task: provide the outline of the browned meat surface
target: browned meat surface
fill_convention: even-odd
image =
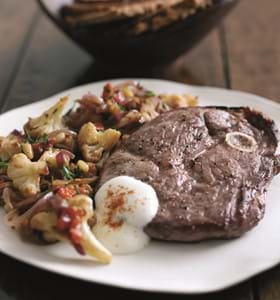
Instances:
[[[153,186],[157,193],[160,205],[157,215],[145,230],[151,237],[164,240],[187,241],[196,241],[212,238],[230,238],[239,236],[257,225],[264,215],[266,191],[271,180],[279,172],[279,161],[275,153],[277,146],[277,131],[273,122],[260,114],[247,108],[206,108],[194,107],[167,112],[141,127],[126,140],[109,158],[102,172],[100,184],[114,177],[121,175],[132,176]],[[230,132],[241,132],[255,138],[258,147],[252,152],[244,152],[231,147],[226,142],[226,135]]]

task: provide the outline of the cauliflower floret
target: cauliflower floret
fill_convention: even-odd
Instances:
[[[41,212],[37,214],[30,220],[30,227],[33,229],[41,231],[43,236],[44,240],[51,243],[58,241],[66,240],[66,238],[61,234],[57,232],[56,227],[58,218],[55,212]]]
[[[73,229],[79,233],[79,243],[85,254],[86,254],[95,258],[100,262],[106,264],[111,262],[112,256],[110,252],[96,239],[91,230],[88,224],[88,220],[93,217],[93,206],[92,199],[85,195],[77,195],[67,201],[68,206],[72,211],[82,211],[82,217],[80,214],[80,222],[74,226],[76,228],[70,228],[70,233],[66,230],[62,231],[58,229],[59,218],[57,213],[51,211],[45,212],[41,212],[36,215],[31,219],[30,224],[31,228],[41,231],[45,240],[49,242],[60,241],[64,241],[73,242],[71,239],[71,230]]]
[[[130,111],[123,117],[121,119],[117,124],[116,126],[117,128],[121,128],[126,126],[130,124],[137,123],[141,120],[142,116],[142,114],[138,111],[133,109],[133,110]]]
[[[72,152],[75,152],[77,144],[77,133],[66,129],[61,129],[63,130],[57,130],[49,134],[49,140],[52,140],[53,142],[54,147],[61,149],[65,149]]]
[[[30,161],[25,154],[19,153],[21,154],[15,154],[8,165],[7,174],[13,182],[13,184],[21,193],[25,197],[30,197],[36,195],[40,190],[40,175],[47,175],[49,171],[46,162],[43,161],[33,162]]]
[[[156,101],[151,101],[147,100],[142,104],[141,108],[142,120],[139,121],[143,122],[141,123],[150,121],[155,118],[160,114],[155,110],[158,104],[158,102]]]
[[[0,137],[0,160],[3,161],[8,161],[13,155],[21,152],[21,143],[23,142],[23,138],[22,138],[19,136],[12,133],[5,137]]]
[[[174,109],[182,107],[194,106],[197,105],[197,98],[191,95],[187,94],[188,95],[169,94],[161,94],[160,97],[162,103],[167,105]]]
[[[69,166],[70,161],[73,157],[74,159],[74,154],[66,150],[52,149],[48,149],[50,150],[45,151],[38,161],[41,161],[46,162],[49,167],[57,168],[58,167]]]
[[[121,134],[119,131],[112,129],[108,129],[102,132],[98,132],[94,124],[89,122],[82,127],[78,135],[78,142],[80,146],[82,154],[85,160],[91,162],[96,162],[101,159],[103,152],[107,150],[111,150],[118,142],[120,138]]]
[[[105,264],[110,263],[112,259],[112,255],[96,238],[92,232],[88,224],[88,220],[94,215],[93,208],[93,203],[91,198],[85,195],[76,195],[76,196],[68,200],[70,207],[77,209],[83,209],[84,215],[81,220],[81,222],[78,226],[78,230],[80,231],[81,235],[81,239],[80,243],[86,254],[94,257],[100,262]]]
[[[25,155],[26,153],[26,155],[31,161],[34,157],[34,153],[33,148],[31,144],[27,142],[26,142],[21,145],[22,151]]]
[[[48,110],[44,112],[41,116],[34,118],[29,118],[29,121],[24,125],[24,129],[27,134],[33,138],[38,138],[44,135],[44,134],[48,134],[51,132],[64,128],[62,117],[62,112],[68,101],[68,97],[63,97],[65,98],[60,99],[57,103]]]

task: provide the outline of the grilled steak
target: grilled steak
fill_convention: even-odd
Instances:
[[[279,157],[275,155],[277,144],[277,130],[273,122],[265,117],[260,113],[247,108],[231,108],[193,107],[168,112],[161,115],[152,121],[144,125],[130,136],[111,156],[107,161],[101,175],[100,184],[114,177],[121,175],[132,176],[153,186],[157,193],[160,205],[157,215],[145,229],[146,233],[153,238],[164,240],[187,241],[196,241],[212,238],[230,238],[237,237],[254,227],[264,216],[266,191],[271,180],[279,172]],[[229,145],[226,138],[230,132],[238,132],[253,138],[256,147],[251,151],[241,151]]]

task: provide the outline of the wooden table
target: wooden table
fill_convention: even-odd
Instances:
[[[168,79],[188,83],[224,87],[243,90],[264,96],[280,102],[280,86],[279,82],[280,58],[280,41],[279,37],[280,27],[279,17],[280,13],[280,2],[276,0],[265,1],[261,0],[244,0],[240,4],[219,28],[215,30],[195,48],[189,53],[164,70],[153,70],[149,76]],[[42,14],[34,2],[29,0],[0,0],[0,108],[2,112],[12,108],[36,101],[79,84],[90,82],[111,77],[95,66],[91,57],[78,48],[70,41],[52,24]],[[253,278],[237,286],[222,292],[200,296],[180,296],[143,293],[101,286],[75,280],[56,275],[26,265],[0,254],[0,299],[81,299],[101,297],[105,298],[113,292],[118,299],[139,296],[147,297],[151,296],[155,299],[216,299],[243,300],[275,300],[280,299],[280,266]],[[118,77],[123,75],[119,72]]]

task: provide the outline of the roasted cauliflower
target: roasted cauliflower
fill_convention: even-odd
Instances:
[[[41,212],[37,214],[30,220],[30,225],[31,229],[37,230],[41,232],[44,240],[51,243],[58,241],[64,241],[68,239],[65,237],[56,230],[57,222],[58,218],[56,213],[54,212]]]
[[[78,135],[78,141],[83,156],[86,161],[91,162],[98,162],[101,158],[104,151],[111,150],[118,142],[120,138],[121,134],[119,131],[112,129],[108,129],[104,131],[98,131],[93,123],[89,122],[82,127]]]
[[[76,143],[77,137],[77,133],[66,129],[61,129],[63,130],[58,130],[51,132],[48,136],[49,140],[52,141],[53,144],[55,148],[65,149],[72,152],[75,152],[77,145],[77,141]]]
[[[27,142],[26,142],[22,144],[21,147],[23,153],[31,160],[34,158],[34,152],[33,148],[31,144]]]
[[[62,241],[68,241],[77,246],[86,254],[95,258],[100,262],[106,264],[110,263],[112,259],[112,255],[94,236],[88,224],[88,220],[93,217],[93,206],[92,199],[85,195],[77,195],[65,201],[63,205],[65,212],[60,213],[52,211],[45,212],[41,212],[33,217],[30,222],[31,228],[37,230],[41,231],[44,238],[47,242]],[[74,218],[75,212],[79,215],[78,221]],[[61,219],[65,223],[61,226]],[[67,211],[71,212],[71,214],[67,215]],[[70,225],[66,224],[70,223]]]
[[[111,262],[112,256],[110,252],[96,239],[91,230],[88,224],[88,220],[94,215],[93,208],[93,203],[91,198],[85,195],[78,195],[68,200],[70,207],[74,209],[83,209],[85,215],[81,219],[81,223],[76,227],[81,233],[81,238],[80,243],[86,254],[94,257],[100,262],[106,264]]]
[[[142,118],[142,114],[138,111],[134,109],[130,111],[123,117],[121,119],[117,124],[116,126],[117,128],[121,128],[127,126],[127,125],[140,122]]]
[[[7,174],[8,176],[13,182],[14,187],[18,189],[23,196],[27,198],[35,195],[40,192],[40,175],[47,175],[49,171],[47,165],[45,161],[32,162],[28,159],[26,155],[22,153],[19,154],[15,154],[11,159],[8,165]]]
[[[0,160],[3,161],[8,161],[13,155],[21,152],[22,151],[21,146],[22,141],[23,143],[23,138],[20,136],[12,133],[5,137],[0,137]]]
[[[155,101],[151,101],[145,100],[147,101],[144,101],[141,107],[141,110],[140,110],[142,117],[140,121],[142,123],[150,121],[158,116],[159,114],[156,110],[158,103],[158,101],[154,100]]]
[[[34,118],[29,118],[29,121],[24,125],[24,129],[27,135],[33,138],[39,138],[43,136],[44,134],[48,134],[56,130],[58,130],[64,128],[64,126],[62,116],[63,109],[64,109],[68,101],[68,97],[65,97],[60,99],[57,103],[48,110],[44,112],[41,116]]]
[[[174,109],[182,107],[194,106],[197,105],[197,98],[193,96],[188,94],[184,95],[176,94],[161,94],[160,97],[162,103],[167,105],[171,108],[169,109]]]
[[[56,168],[60,168],[64,166],[69,166],[70,160],[75,157],[74,156],[71,152],[65,150],[55,149],[51,148],[43,153],[44,154],[40,157],[39,161],[46,162],[49,167]]]

